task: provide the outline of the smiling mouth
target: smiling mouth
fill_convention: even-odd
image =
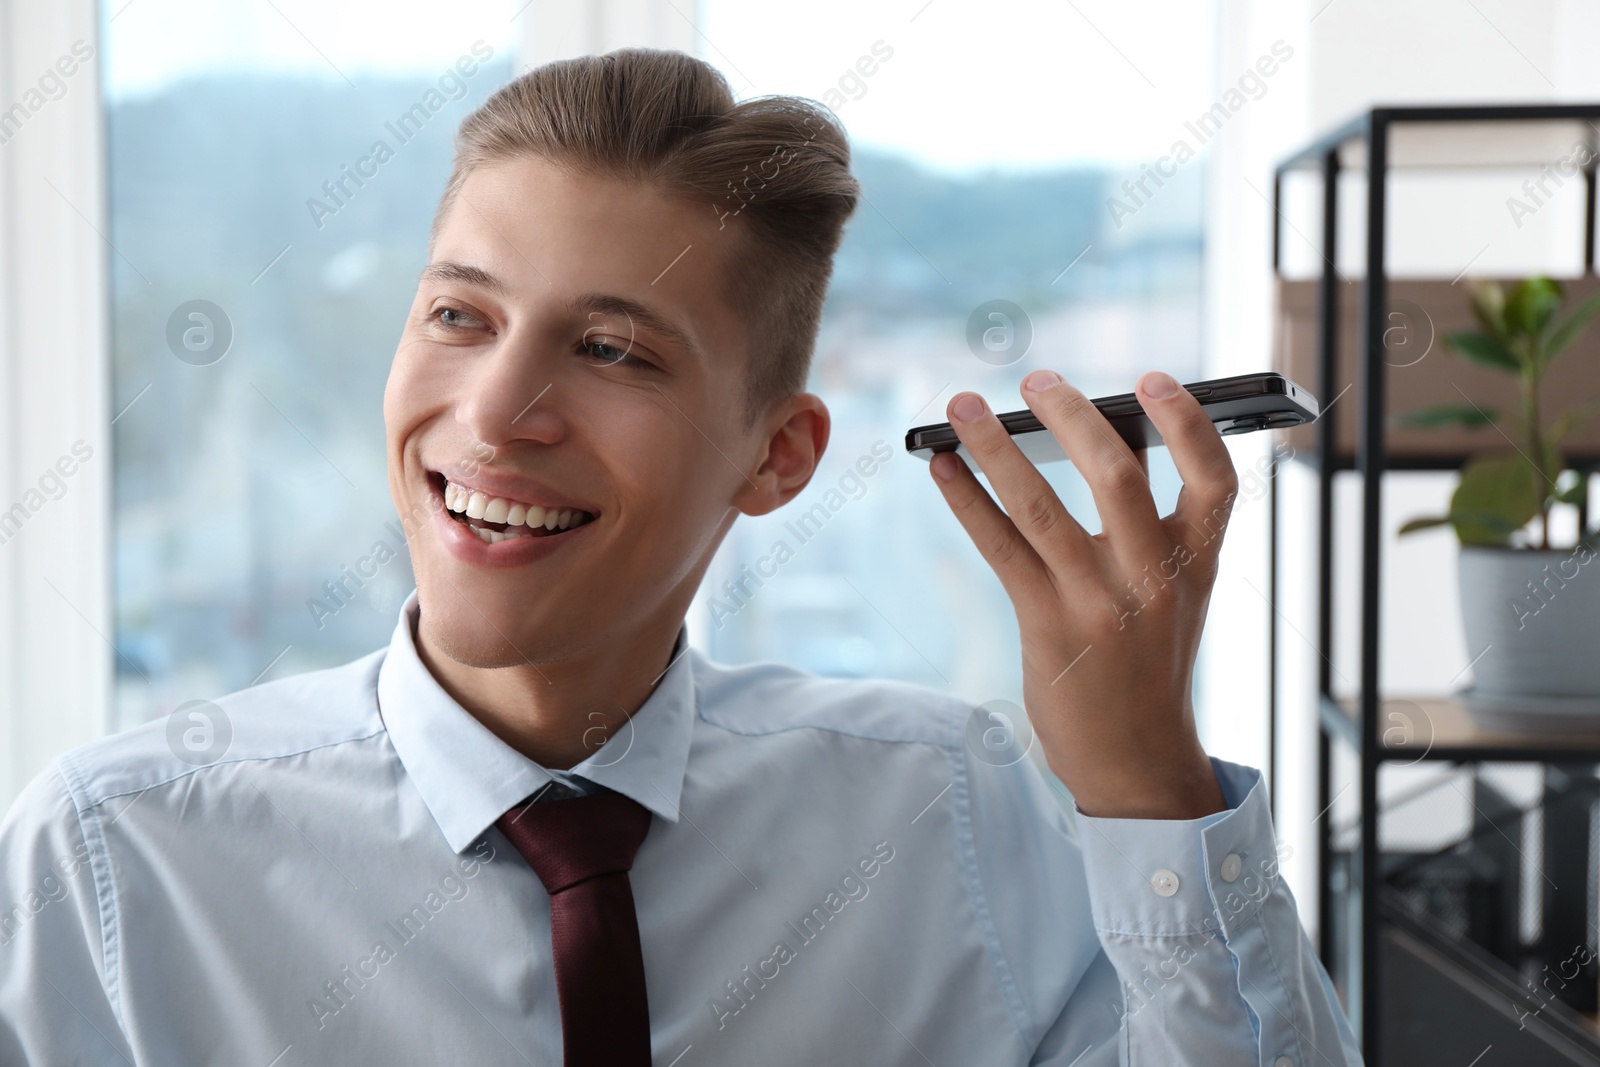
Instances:
[[[430,471],[428,478],[434,492],[441,497],[451,519],[465,526],[486,543],[493,544],[505,540],[556,537],[597,519],[594,514],[576,508],[551,508],[488,495],[448,481],[442,474]]]

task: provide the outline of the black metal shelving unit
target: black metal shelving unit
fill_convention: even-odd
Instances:
[[[1284,178],[1293,171],[1313,170],[1320,174],[1322,190],[1317,381],[1309,383],[1325,407],[1338,397],[1339,277],[1335,262],[1340,209],[1338,190],[1344,152],[1365,148],[1365,265],[1359,313],[1360,345],[1355,388],[1338,402],[1359,405],[1353,453],[1339,454],[1333,417],[1317,422],[1315,449],[1288,461],[1309,463],[1317,475],[1317,704],[1319,721],[1316,789],[1320,811],[1330,808],[1330,766],[1333,745],[1347,746],[1357,759],[1359,786],[1359,843],[1335,860],[1331,813],[1319,819],[1319,947],[1325,961],[1336,953],[1335,936],[1342,937],[1346,1000],[1369,1065],[1379,1065],[1386,995],[1381,984],[1383,861],[1378,848],[1378,773],[1384,762],[1443,761],[1460,765],[1499,762],[1544,763],[1548,772],[1589,774],[1600,761],[1600,738],[1576,744],[1476,736],[1471,729],[1450,729],[1419,758],[1415,746],[1389,746],[1380,732],[1380,583],[1383,537],[1380,492],[1385,471],[1455,470],[1467,455],[1387,456],[1383,333],[1389,317],[1385,235],[1391,216],[1387,199],[1393,130],[1406,124],[1584,122],[1592,139],[1600,119],[1600,104],[1554,105],[1373,107],[1281,161],[1274,170],[1272,260],[1275,275],[1281,272]],[[1340,473],[1354,473],[1360,480],[1359,683],[1353,699],[1337,700],[1332,689],[1334,482]],[[1275,786],[1278,709],[1280,503],[1275,469],[1268,481],[1270,516],[1269,594],[1270,779]],[[1593,274],[1595,256],[1596,173],[1593,155],[1582,170],[1585,186],[1584,273]],[[1600,456],[1572,456],[1568,461],[1578,469],[1600,468]],[[1336,915],[1336,896],[1353,890],[1356,899]],[[1348,890],[1329,886],[1336,869],[1347,879]],[[1441,716],[1454,703],[1441,701]]]

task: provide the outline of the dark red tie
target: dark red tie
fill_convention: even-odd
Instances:
[[[651,811],[618,792],[518,804],[495,823],[525,858],[550,894],[554,963],[562,1024],[565,1067],[649,1067],[651,1060],[649,1022],[643,962],[629,872],[651,823]]]

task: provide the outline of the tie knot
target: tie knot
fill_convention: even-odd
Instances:
[[[552,896],[572,886],[599,875],[628,872],[651,824],[651,812],[630,798],[614,792],[518,805],[504,814],[495,824],[522,854]]]

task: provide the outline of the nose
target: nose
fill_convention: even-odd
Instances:
[[[518,440],[552,444],[565,437],[567,426],[559,407],[551,342],[531,343],[508,336],[475,367],[456,406],[456,419],[476,440],[496,448]]]

